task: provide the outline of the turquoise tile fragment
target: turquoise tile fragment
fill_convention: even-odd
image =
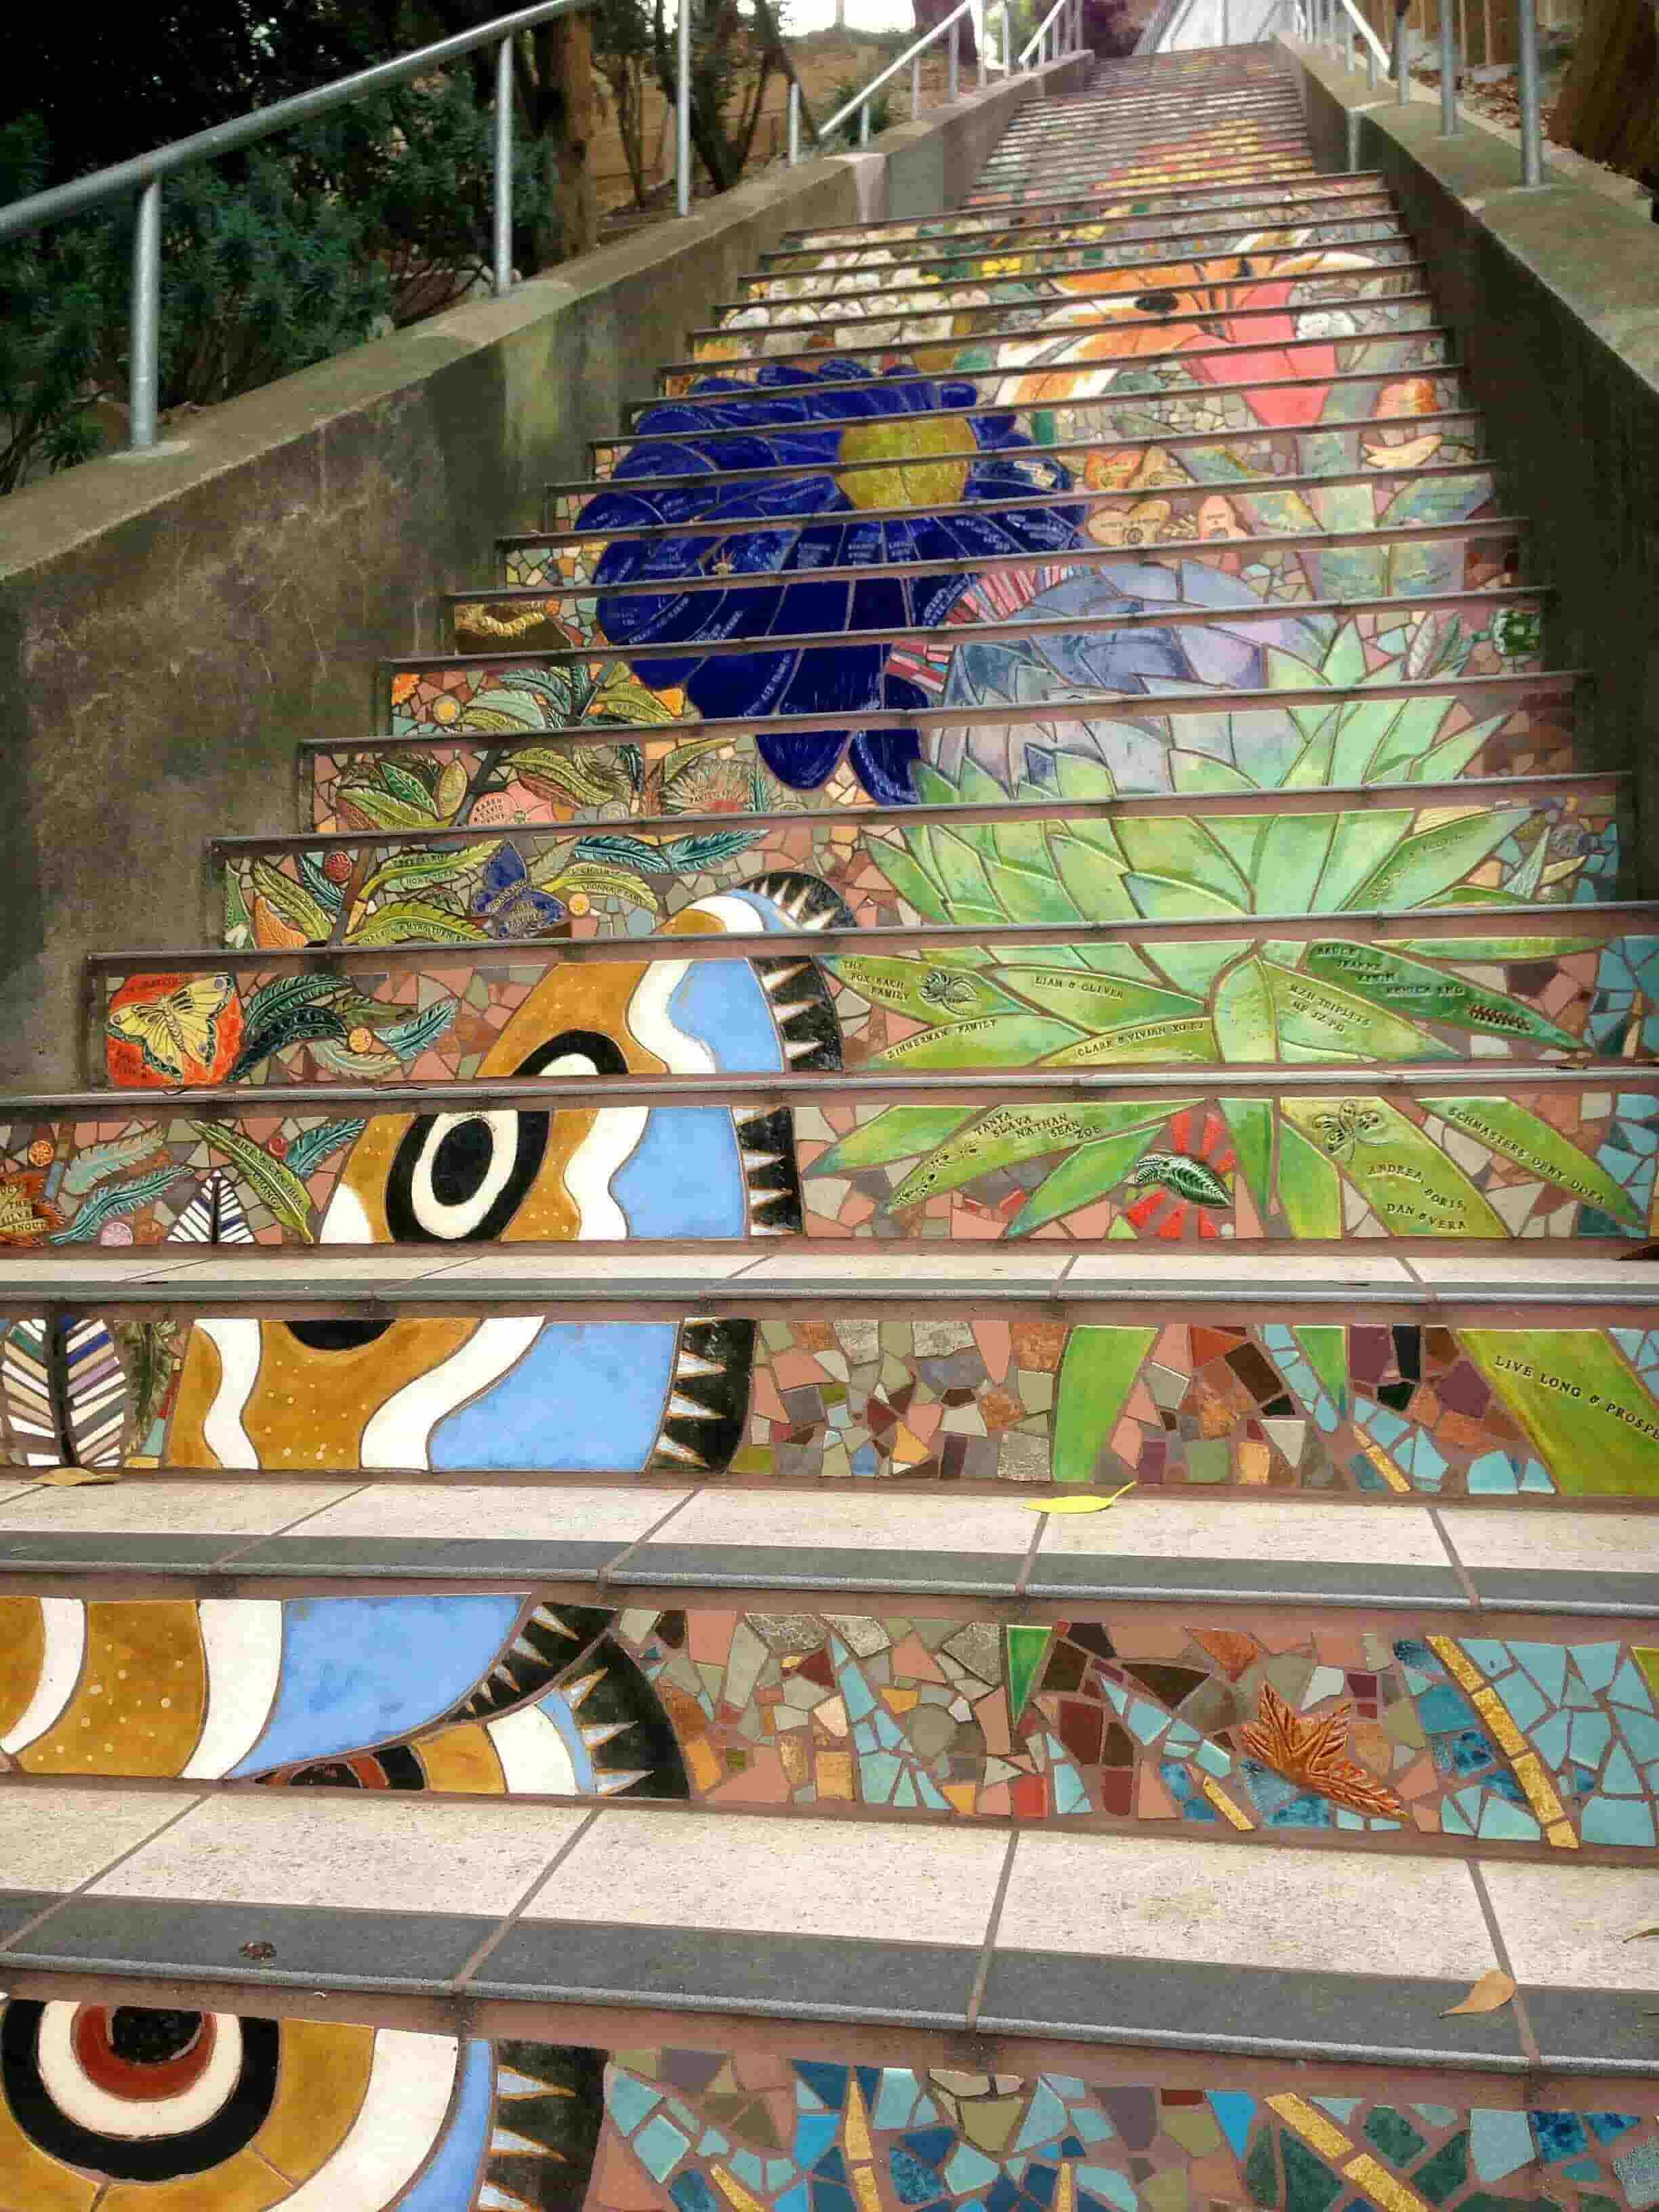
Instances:
[[[1535,2155],[1532,2133],[1526,2112],[1492,2108],[1475,2108],[1469,2115],[1470,2154],[1478,2179],[1489,2183],[1497,2181],[1533,2162]]]
[[[664,2181],[689,2148],[688,2137],[660,2112],[646,2123],[634,2139],[633,2148],[636,2155],[655,2180]]]
[[[662,2092],[627,2072],[617,2070],[611,2074],[606,2090],[606,2102],[621,2131],[627,2136],[662,2101]]]
[[[1514,1656],[1540,1685],[1553,1703],[1560,1703],[1565,1691],[1567,1673],[1566,1650],[1562,1645],[1517,1641],[1511,1647]]]
[[[1646,1801],[1596,1796],[1583,1807],[1580,1826],[1584,1842],[1641,1847],[1655,1844],[1655,1823],[1652,1811]]]

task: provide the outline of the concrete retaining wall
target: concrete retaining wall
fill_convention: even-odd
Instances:
[[[294,745],[301,736],[357,738],[371,730],[372,664],[385,654],[435,647],[438,595],[489,578],[495,537],[537,526],[543,483],[587,473],[586,440],[615,432],[623,401],[648,393],[653,365],[684,353],[684,332],[790,228],[933,212],[958,198],[1020,106],[1082,86],[1088,64],[1078,60],[999,88],[888,132],[860,156],[826,158],[749,183],[696,211],[517,289],[507,300],[470,305],[239,398],[190,422],[186,442],[143,459],[111,456],[0,501],[0,697],[4,700],[6,790],[0,830],[0,1084],[37,1090],[76,1079],[80,957],[92,948],[185,945],[198,939],[203,839],[214,831],[278,832],[293,828]]]
[[[1553,161],[1543,188],[1522,188],[1515,145],[1468,118],[1455,138],[1439,137],[1437,101],[1400,105],[1311,48],[1280,40],[1278,48],[1300,86],[1322,167],[1382,171],[1430,265],[1430,282],[1458,338],[1515,510],[1532,520],[1535,574],[1559,593],[1549,630],[1556,665],[1588,666],[1597,678],[1597,701],[1585,765],[1636,773],[1639,835],[1633,890],[1659,897],[1659,230],[1640,209],[1621,204]]]

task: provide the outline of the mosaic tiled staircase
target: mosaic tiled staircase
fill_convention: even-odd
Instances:
[[[1085,97],[1026,109],[959,210],[793,239],[721,302],[488,586],[453,596],[449,648],[383,671],[386,734],[301,751],[301,830],[210,847],[210,949],[90,958],[91,1091],[3,1109],[0,1273],[0,2209],[554,2206],[638,2212],[1185,2212],[1188,2206],[1645,2208],[1659,2201],[1650,1952],[1659,1776],[1659,1287],[1638,1257],[1654,1232],[1659,928],[1627,890],[1624,779],[1590,769],[1591,677],[1547,665],[1549,610],[1423,264],[1379,178],[1316,173],[1293,99],[1261,48],[1110,65]],[[1484,1976],[1510,1975],[1493,2009],[1450,2010]]]

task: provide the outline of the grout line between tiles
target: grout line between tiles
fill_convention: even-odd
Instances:
[[[1475,1610],[1484,1610],[1484,1602],[1470,1573],[1458,1554],[1451,1534],[1441,1518],[1437,1504],[1430,1501],[1425,1505],[1427,1518],[1441,1543],[1449,1565],[1466,1597]]]
[[[3,1954],[75,1899],[88,1893],[94,1886],[112,1875],[123,1864],[154,1842],[207,1801],[210,1793],[194,1793],[175,1812],[74,1887],[56,1896],[53,1902],[26,1922],[0,1944],[0,1954]]]
[[[975,2030],[985,1993],[1001,1917],[1020,1838],[1020,1829],[1017,1826],[1010,1831],[1007,1846],[987,1921],[983,1940],[967,2008],[965,2026],[970,2033]]]
[[[1529,2068],[1541,2069],[1541,2055],[1523,1996],[1521,1992],[1497,1910],[1484,1881],[1478,1862],[1471,1858],[1463,1861],[1472,1881],[1498,1966],[1516,1985],[1512,2002],[1519,2041]]]
[[[604,1808],[597,1804],[569,1834],[539,1875],[533,1879],[518,1901],[462,1964],[448,1984],[453,1992],[465,1994],[465,1985],[515,1926],[523,1913],[593,1826]]]
[[[289,1534],[321,1514],[375,1486],[372,1480],[367,1477],[363,1480],[310,1508],[276,1528],[250,1535],[214,1560],[212,1564],[213,1570],[222,1570],[245,1553],[275,1537]]]
[[[596,1580],[599,1589],[603,1594],[610,1579],[621,1570],[632,1554],[653,1538],[685,1508],[702,1495],[704,1486],[697,1486],[688,1491],[656,1521],[637,1536],[625,1544],[616,1555],[601,1565],[597,1572]]]
[[[1034,1516],[1036,1523],[1025,1553],[1013,1586],[1013,1596],[1018,1599],[1025,1596],[1030,1575],[1036,1563],[1039,1549],[1048,1533],[1051,1516],[1047,1511]]]

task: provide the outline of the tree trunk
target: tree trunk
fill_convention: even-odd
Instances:
[[[533,234],[537,262],[543,268],[592,249],[598,236],[597,206],[591,155],[596,118],[590,23],[586,13],[572,13],[534,30],[539,111],[537,132],[541,147],[544,197]]]
[[[918,35],[934,28],[950,13],[957,0],[913,0],[915,27]],[[959,60],[964,68],[978,61],[973,18],[970,15],[963,18],[957,26]],[[948,35],[930,51],[930,56],[942,60],[948,54]]]

